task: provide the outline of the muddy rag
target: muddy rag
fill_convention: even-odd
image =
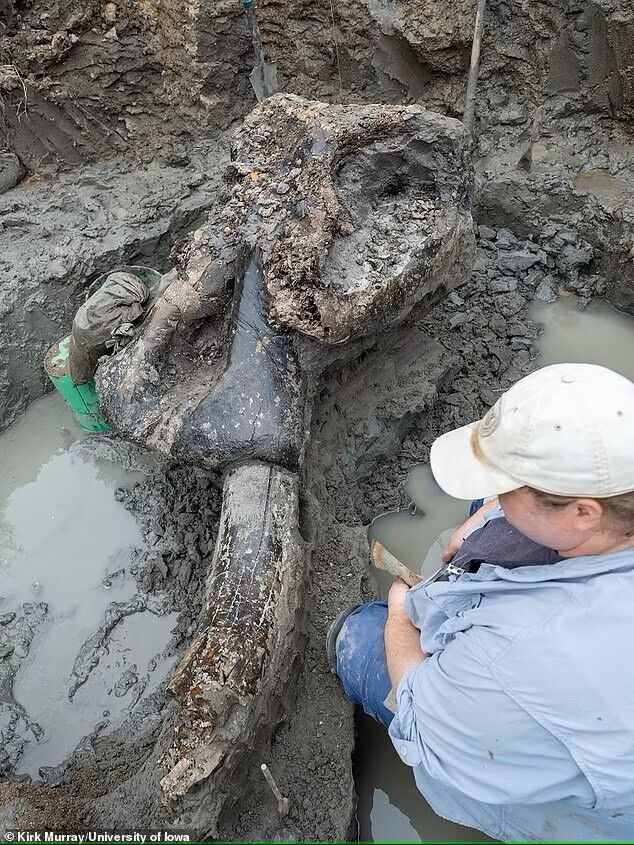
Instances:
[[[71,378],[75,384],[85,383],[94,376],[99,358],[113,349],[121,348],[134,337],[135,326],[144,315],[149,298],[148,289],[141,279],[131,273],[118,271],[110,274],[104,283],[77,311],[73,323],[69,348],[69,361]]]

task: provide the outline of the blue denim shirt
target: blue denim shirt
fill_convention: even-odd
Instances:
[[[408,592],[406,610],[421,633],[421,645],[431,656],[403,676],[397,690],[398,711],[388,730],[402,761],[413,767],[417,785],[439,816],[477,828],[500,840],[556,841],[561,840],[605,841],[634,840],[634,549],[605,555],[574,558],[551,564],[508,568],[484,563],[476,574],[463,574],[457,581],[422,584]]]

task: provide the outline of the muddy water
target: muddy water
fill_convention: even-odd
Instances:
[[[486,841],[487,837],[477,831],[457,826],[436,816],[416,788],[411,771],[401,763],[382,727],[363,714],[359,714],[357,724],[356,781],[359,798],[358,819],[361,840],[378,842],[398,840],[410,842],[441,841]],[[578,310],[576,297],[568,297],[551,304],[533,303],[531,317],[545,327],[538,341],[541,365],[565,362],[581,362],[601,364],[634,379],[634,318],[617,312],[604,301],[593,302],[583,311]],[[369,528],[369,539],[378,538],[396,555],[410,566],[428,573],[438,567],[442,546],[452,531],[446,530],[464,520],[466,504],[447,496],[436,486],[428,466],[416,465],[410,472],[406,487],[413,503],[411,509],[377,517]],[[391,579],[380,573],[375,574],[380,593],[384,595]]]
[[[564,362],[600,364],[634,380],[634,317],[617,311],[604,301],[599,300],[592,302],[584,311],[579,311],[577,297],[560,298],[555,304],[534,303],[530,313],[534,320],[544,325],[544,331],[539,340],[542,365]]]
[[[99,448],[76,428],[59,396],[53,395],[35,402],[21,419],[0,438],[0,614],[22,613],[33,603],[44,603],[47,608],[25,656],[17,649],[13,656],[23,657],[13,681],[12,701],[21,715],[23,748],[16,771],[37,777],[40,767],[60,764],[86,735],[114,726],[139,697],[155,686],[159,675],[154,658],[166,644],[177,615],[161,617],[145,611],[123,616],[100,646],[87,655],[89,670],[77,660],[84,643],[96,634],[111,602],[128,602],[138,591],[130,570],[144,542],[135,520],[114,495],[116,490],[142,479],[142,473],[122,468],[108,447]],[[70,693],[79,680],[83,681],[70,700]],[[5,636],[12,635],[8,624]]]
[[[467,503],[448,497],[437,485],[428,465],[418,464],[410,469],[405,489],[412,502],[410,509],[378,516],[372,523],[368,531],[368,540],[379,539],[398,558],[414,570],[430,574],[440,566],[442,550],[451,534],[451,529],[464,520]],[[381,571],[373,570],[381,596],[385,595],[392,578]]]

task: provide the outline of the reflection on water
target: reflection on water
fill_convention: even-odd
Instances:
[[[355,757],[355,778],[359,800],[358,809],[359,841],[378,842],[469,842],[492,841],[482,833],[447,821],[436,815],[417,789],[411,768],[404,765],[396,753],[383,727],[365,714],[357,711],[357,741]]]

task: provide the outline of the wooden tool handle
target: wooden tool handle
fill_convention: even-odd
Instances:
[[[406,566],[387,550],[379,540],[373,540],[371,547],[371,555],[374,565],[379,569],[383,570],[405,582],[410,587],[415,586],[423,580],[421,576]]]

